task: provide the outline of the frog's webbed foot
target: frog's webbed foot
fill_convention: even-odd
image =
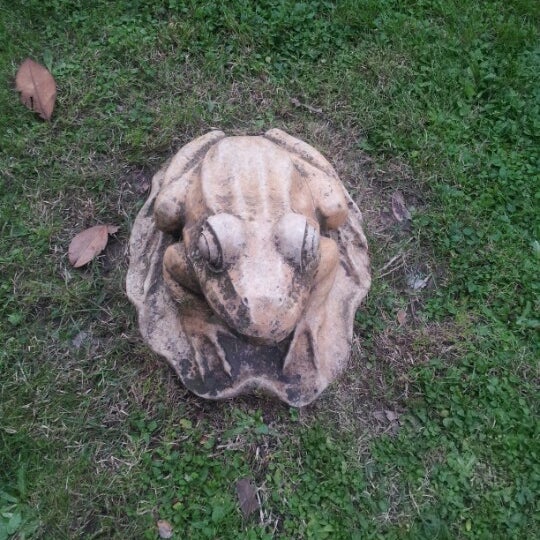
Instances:
[[[226,354],[218,340],[216,331],[211,331],[204,334],[199,334],[192,337],[192,345],[194,353],[194,357],[201,377],[204,380],[207,373],[215,368],[214,364],[218,364],[229,377],[231,377],[232,368],[226,358]]]
[[[313,369],[318,372],[321,366],[320,350],[318,346],[317,331],[309,322],[301,321],[295,330],[293,338],[290,344],[286,358],[283,367],[283,372],[287,375],[291,376],[308,366],[308,369]]]
[[[225,372],[228,377],[231,377],[232,368],[227,360],[225,351],[220,343],[220,338],[226,335],[231,335],[224,325],[217,322],[209,307],[202,301],[188,308],[184,313],[182,319],[182,325],[185,333],[189,340],[193,353],[195,363],[202,380],[211,372]]]

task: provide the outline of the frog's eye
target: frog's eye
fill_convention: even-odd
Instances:
[[[210,269],[216,272],[221,271],[235,260],[245,243],[243,229],[241,221],[236,217],[230,214],[222,213],[209,217],[203,227],[199,238],[197,247],[201,256],[206,262]]]
[[[307,220],[305,216],[293,213],[290,213],[283,216],[277,224],[275,230],[276,243],[279,251],[283,254],[284,257],[302,270],[306,270],[318,259],[319,253],[319,243],[320,237],[319,232],[315,225]]]
[[[199,252],[202,257],[213,270],[218,271],[223,270],[223,255],[220,243],[211,227],[205,226],[202,231],[199,238],[198,245]]]

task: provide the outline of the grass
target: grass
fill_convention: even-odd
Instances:
[[[528,538],[538,526],[540,481],[538,415],[540,183],[538,3],[526,0],[478,2],[308,1],[149,2],[0,1],[0,101],[3,113],[0,119],[0,313],[0,538],[157,538],[156,520],[170,520],[177,538]],[[232,133],[258,133],[277,126],[308,141],[330,158],[365,214],[375,279],[369,297],[357,316],[351,368],[314,404],[297,412],[260,395],[221,403],[204,402],[187,393],[164,365],[142,342],[123,290],[130,227],[145,197],[144,185],[178,147],[213,127]],[[58,82],[58,100],[52,122],[45,124],[19,104],[13,83],[16,68],[28,55],[49,67]],[[73,234],[99,222],[122,226],[102,257],[80,272],[68,267],[66,251]],[[247,521],[242,518],[235,496],[235,481],[252,476],[259,489],[261,511]],[[400,189],[413,215],[411,227],[402,228],[390,218],[390,197]],[[431,276],[427,288],[412,291],[407,280],[413,275]],[[395,318],[399,309],[408,315],[401,326]]]

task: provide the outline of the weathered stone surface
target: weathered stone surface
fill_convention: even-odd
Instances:
[[[151,193],[134,224],[130,241],[130,264],[127,277],[127,294],[138,310],[140,329],[149,346],[166,359],[190,390],[209,399],[228,398],[255,388],[265,389],[293,406],[302,406],[314,400],[345,367],[349,356],[354,314],[370,285],[369,263],[361,215],[327,160],[311,146],[275,128],[259,137],[226,137],[221,131],[212,131],[183,147],[166,168],[155,174]]]

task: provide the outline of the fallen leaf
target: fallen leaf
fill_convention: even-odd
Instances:
[[[151,186],[151,182],[147,174],[143,169],[133,169],[127,178],[127,181],[129,185],[133,187],[136,192],[140,194],[144,193],[149,190]]]
[[[29,58],[20,65],[16,75],[16,88],[21,94],[21,102],[28,108],[38,113],[40,117],[46,120],[50,120],[54,109],[56,94],[56,84],[54,79],[50,72],[43,66]]]
[[[392,208],[392,212],[396,220],[399,222],[407,221],[411,219],[410,211],[406,208],[403,195],[398,191],[397,191],[392,194],[391,200]]]
[[[406,319],[407,315],[406,311],[401,309],[399,310],[398,311],[396,317],[399,324],[401,326],[403,325]]]
[[[71,241],[68,251],[69,262],[76,268],[83,266],[96,257],[106,247],[108,240],[108,235],[113,234],[118,231],[118,227],[111,225],[96,225],[77,234]]]
[[[389,410],[385,410],[384,413],[389,422],[393,422],[397,420],[399,418],[399,414],[393,411]]]
[[[168,521],[164,520],[158,520],[157,523],[159,537],[163,539],[167,539],[171,538],[173,534],[173,530],[171,525]]]
[[[380,421],[381,422],[385,422],[386,418],[384,412],[382,411],[375,411],[372,413],[376,420]]]
[[[407,279],[407,283],[410,288],[414,290],[418,290],[422,289],[426,287],[429,281],[431,276],[423,276],[419,274],[411,274]]]
[[[84,331],[80,331],[72,340],[72,345],[73,345],[75,349],[79,349],[86,340],[90,337],[88,333]]]
[[[141,194],[147,192],[150,188],[151,185],[149,181],[145,181],[143,182],[137,186],[136,191]]]
[[[256,487],[252,480],[248,478],[242,478],[236,484],[236,489],[242,513],[245,518],[249,517],[252,513],[258,509],[259,505],[256,493]]]

